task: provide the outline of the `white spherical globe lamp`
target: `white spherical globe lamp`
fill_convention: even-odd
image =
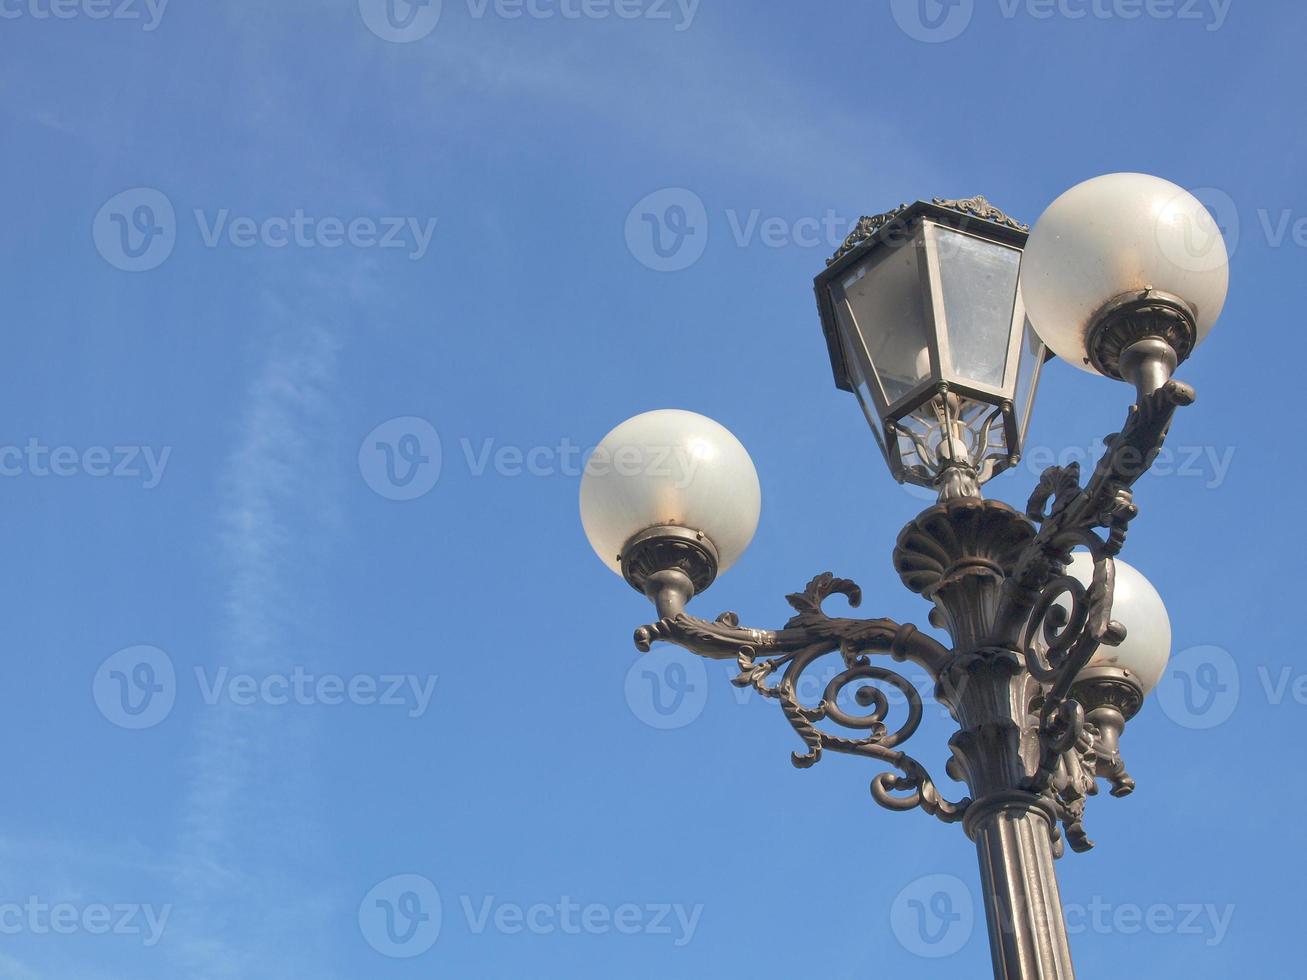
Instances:
[[[1099,668],[1110,668],[1120,671],[1141,689],[1145,696],[1155,688],[1162,678],[1170,658],[1172,639],[1171,623],[1165,605],[1155,588],[1136,568],[1116,558],[1111,618],[1125,627],[1127,636],[1119,646],[1102,645],[1086,668],[1086,673]],[[1092,559],[1087,552],[1075,552],[1067,573],[1087,587],[1092,583],[1094,567]]]
[[[1160,178],[1138,173],[1118,173],[1091,179],[1067,191],[1050,206],[1036,224],[1026,245],[1021,272],[1021,291],[1031,323],[1043,342],[1062,359],[1085,371],[1123,378],[1131,368],[1121,364],[1122,353],[1131,345],[1150,336],[1163,341],[1174,351],[1174,361],[1183,361],[1210,332],[1225,304],[1229,283],[1229,258],[1223,234],[1207,207],[1186,189]]]
[[[643,592],[650,577],[666,568],[678,568],[694,582],[694,592],[702,592],[718,573],[732,567],[751,542],[760,517],[761,493],[756,470],[745,448],[731,432],[710,418],[684,410],[660,410],[638,415],[620,424],[603,439],[587,463],[580,490],[580,514],[588,540],[601,561]]]

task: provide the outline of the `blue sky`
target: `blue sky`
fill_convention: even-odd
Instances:
[[[999,0],[801,4],[756,0],[402,4],[333,0],[238,3],[0,0],[0,164],[8,215],[0,228],[6,379],[0,410],[6,627],[0,709],[7,745],[0,839],[0,976],[25,980],[153,978],[621,977],[983,975],[989,967],[971,846],[959,829],[875,808],[866,788],[875,770],[843,757],[799,773],[787,761],[797,742],[774,704],[739,697],[720,664],[689,672],[681,715],[659,715],[640,672],[674,664],[641,665],[629,637],[651,610],[592,555],[577,518],[578,454],[625,417],[660,406],[699,410],[733,429],[754,456],[763,486],[763,518],[752,549],[694,608],[770,627],[789,615],[782,597],[827,568],[864,586],[867,615],[926,621],[889,566],[894,537],[925,502],[892,483],[853,399],[833,387],[809,283],[855,218],[920,197],[982,194],[1029,222],[1066,187],[1103,172],[1148,171],[1201,191],[1234,244],[1231,298],[1217,330],[1180,373],[1200,394],[1176,425],[1169,464],[1141,482],[1127,559],[1155,582],[1172,611],[1177,665],[1124,741],[1136,795],[1091,802],[1088,825],[1098,850],[1059,862],[1081,975],[1218,976],[1293,973],[1299,915],[1284,889],[1307,868],[1294,818],[1307,800],[1290,751],[1307,718],[1296,629],[1301,455],[1294,432],[1307,238],[1301,6],[1234,0]],[[1127,389],[1054,364],[1039,395],[1030,448],[1082,456],[1125,417]],[[687,249],[668,261],[628,218],[647,197],[686,207]],[[924,946],[902,909],[947,895],[948,941]],[[949,727],[933,712],[912,748],[939,774]],[[1038,477],[1027,464],[989,484],[989,494],[1021,505]]]

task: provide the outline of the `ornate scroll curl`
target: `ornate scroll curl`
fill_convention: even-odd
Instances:
[[[795,767],[810,768],[829,750],[878,760],[898,771],[879,773],[870,784],[874,800],[890,810],[904,811],[918,807],[948,823],[961,820],[970,801],[950,802],[941,795],[923,765],[897,748],[918,730],[924,709],[918,689],[900,673],[871,662],[869,652],[889,653],[894,660],[916,662],[934,677],[949,655],[946,649],[911,626],[887,620],[857,620],[828,617],[821,605],[831,594],[844,594],[854,608],[861,603],[861,591],[855,583],[826,573],[813,579],[803,592],[786,597],[797,614],[779,632],[741,628],[734,613],[725,613],[712,623],[684,614],[636,630],[635,642],[644,651],[656,640],[665,640],[714,659],[735,658],[739,671],[733,682],[779,702],[783,713],[806,747],[791,756]],[[805,671],[832,653],[841,656],[844,666],[826,684],[816,706],[802,704],[798,693]],[[834,734],[817,727],[824,720],[862,734],[860,738]],[[852,688],[852,701],[865,711],[846,710],[841,699]],[[905,717],[893,727],[887,723],[902,703]]]

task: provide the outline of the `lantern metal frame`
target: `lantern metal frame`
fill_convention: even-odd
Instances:
[[[941,258],[941,228],[1022,253],[1030,229],[990,204],[983,196],[968,199],[919,201],[877,216],[864,217],[813,283],[836,386],[857,396],[893,476],[899,481],[945,490],[947,496],[969,496],[985,482],[1019,462],[1043,363],[1051,356],[1042,345],[1029,381],[1029,396],[1021,406],[1013,401],[1021,386],[1022,346],[1031,332],[1018,286],[1019,276],[1013,280],[1014,296],[1001,384],[997,386],[962,376],[953,359],[943,280],[948,273]],[[888,249],[918,248],[917,264],[931,375],[916,382],[906,394],[890,399],[862,334],[847,336],[839,321],[836,296],[847,276]],[[969,460],[941,459],[933,470],[905,462],[899,437],[916,438],[902,421],[938,397],[946,428],[958,420],[950,415],[950,393],[993,408],[976,437],[979,458]],[[875,386],[870,405],[854,380],[862,372],[849,363],[858,357],[847,345],[858,343],[875,376],[866,379],[868,386]],[[990,452],[990,427],[1001,422],[1006,453]],[[948,471],[960,468],[974,471],[959,483],[949,480]],[[919,456],[926,457],[925,447],[917,446]]]

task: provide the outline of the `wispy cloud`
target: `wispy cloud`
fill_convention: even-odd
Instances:
[[[321,602],[304,570],[314,567],[337,520],[329,441],[332,394],[343,333],[334,315],[319,304],[335,291],[327,281],[299,281],[266,296],[262,335],[255,342],[267,352],[249,388],[223,481],[216,558],[226,581],[218,662],[238,672],[256,674],[285,670],[288,662],[311,663],[315,656],[312,624],[320,620]],[[240,708],[229,704],[204,708],[197,723],[178,859],[180,893],[174,926],[187,977],[330,976],[330,965],[304,936],[333,932],[317,884],[298,879],[294,869],[316,840],[314,792],[315,752],[312,723],[303,715],[267,707]]]
[[[809,194],[816,189],[833,201],[845,194],[865,194],[882,180],[928,184],[943,172],[940,161],[916,151],[911,135],[894,129],[894,154],[884,152],[891,124],[871,103],[863,103],[855,114],[842,107],[821,79],[739,40],[740,36],[702,16],[686,34],[612,26],[621,36],[604,45],[589,31],[553,32],[544,43],[529,43],[515,30],[496,31],[492,21],[462,22],[450,15],[422,45],[424,85],[413,86],[414,64],[386,49],[371,67],[381,79],[389,74],[396,89],[387,103],[399,114],[436,114],[444,121],[463,118],[471,127],[495,100],[603,128],[615,141],[666,160],[673,171],[725,165],[737,177],[753,176]]]

